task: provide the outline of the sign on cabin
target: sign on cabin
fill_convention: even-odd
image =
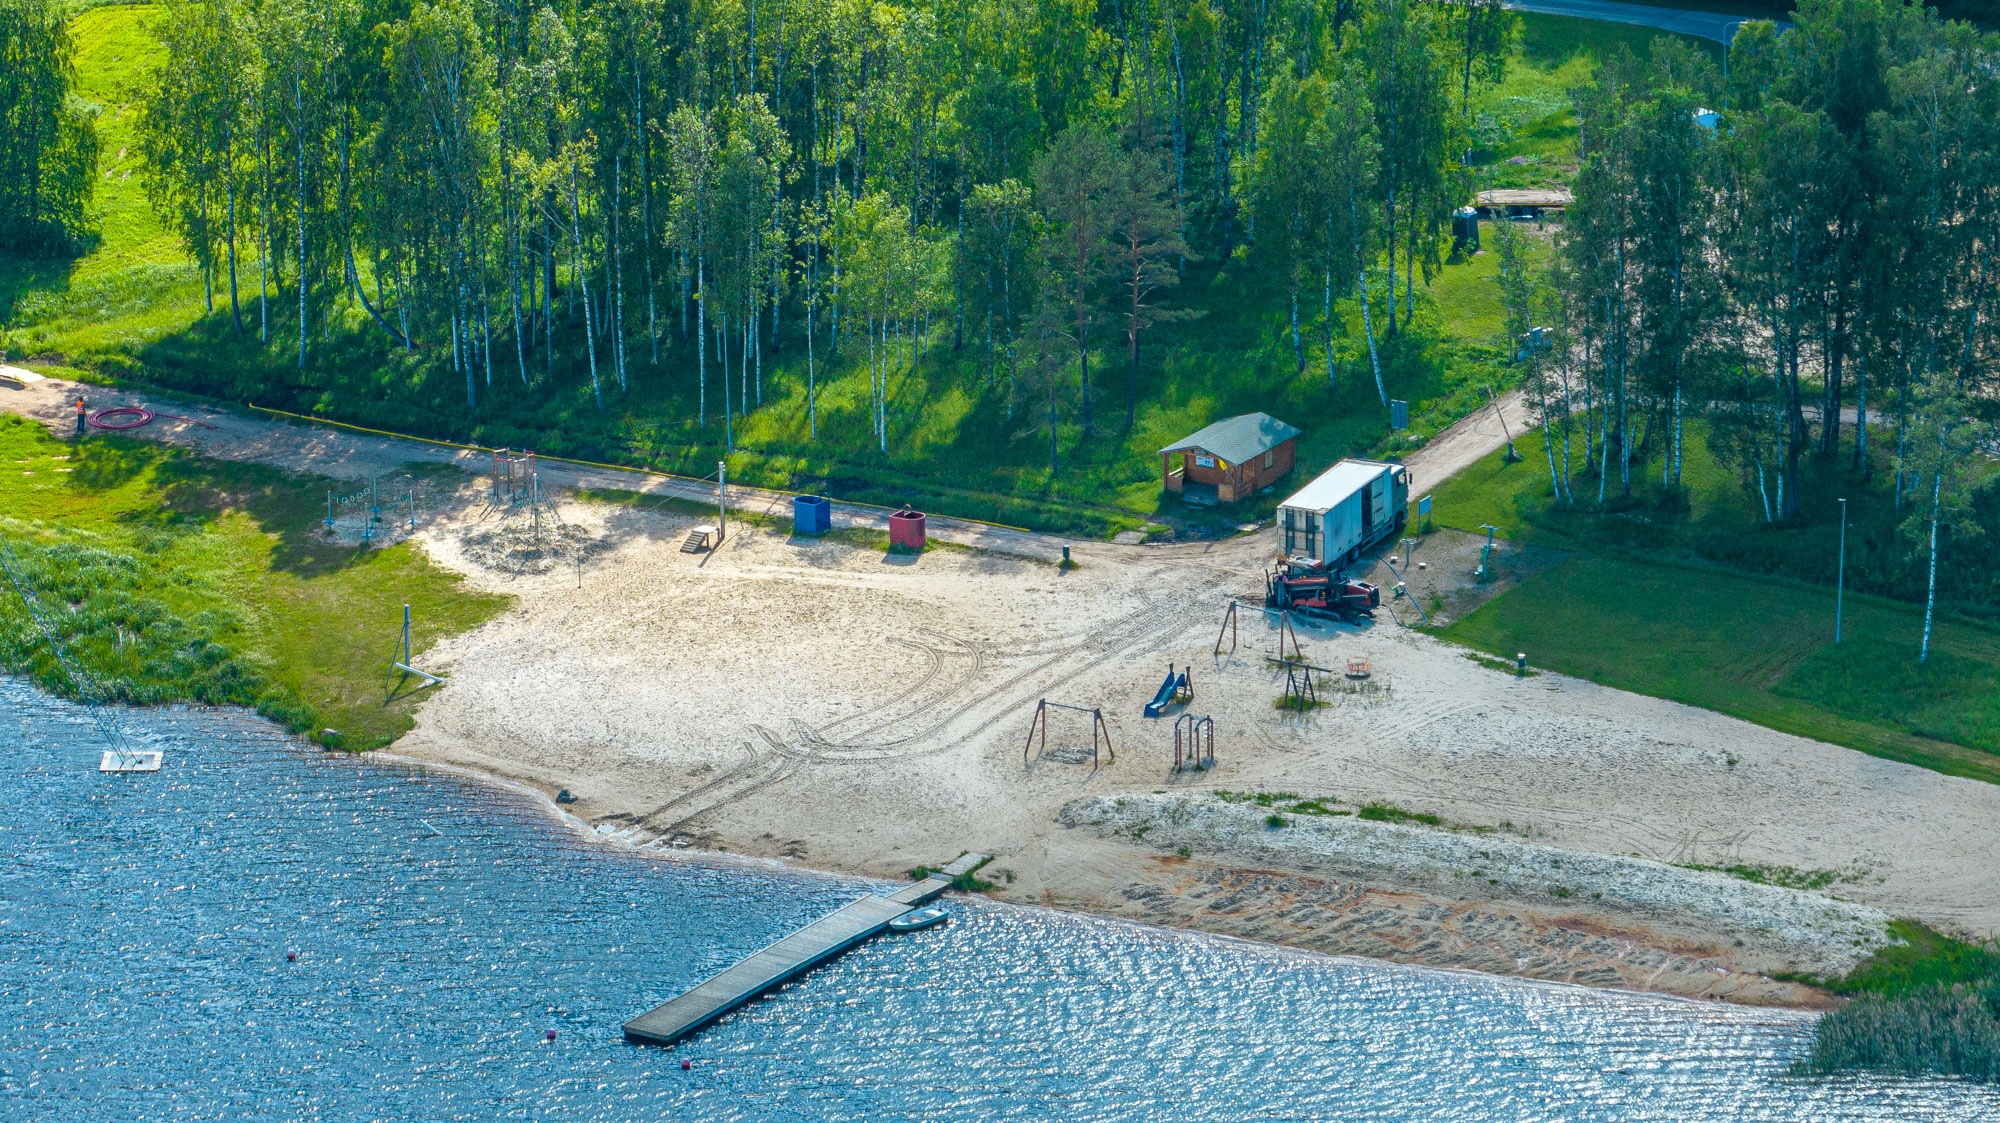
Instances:
[[[1216,422],[1161,450],[1163,491],[1194,503],[1233,502],[1267,488],[1294,468],[1294,442],[1300,431],[1264,413],[1251,413]]]

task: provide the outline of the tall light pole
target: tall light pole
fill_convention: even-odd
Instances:
[[[1837,571],[1836,610],[1836,627],[1834,643],[1840,644],[1842,636],[1842,611],[1844,595],[1844,545],[1846,522],[1846,498],[1839,499],[1841,515],[1839,541],[1839,559]]]

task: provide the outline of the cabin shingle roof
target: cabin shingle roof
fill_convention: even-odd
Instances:
[[[1229,463],[1245,463],[1299,435],[1302,431],[1260,411],[1218,421],[1159,451],[1162,455],[1195,449],[1211,453]]]

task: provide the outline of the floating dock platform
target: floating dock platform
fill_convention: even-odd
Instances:
[[[932,901],[950,887],[951,877],[934,874],[887,896],[865,896],[750,956],[673,999],[622,1024],[627,1041],[671,1046],[761,995],[834,958],[885,930],[890,921]]]

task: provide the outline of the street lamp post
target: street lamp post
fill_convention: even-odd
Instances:
[[[1839,558],[1837,572],[1835,644],[1840,644],[1842,636],[1842,611],[1844,595],[1844,547],[1846,523],[1846,498],[1839,499],[1841,513],[1839,543]]]

